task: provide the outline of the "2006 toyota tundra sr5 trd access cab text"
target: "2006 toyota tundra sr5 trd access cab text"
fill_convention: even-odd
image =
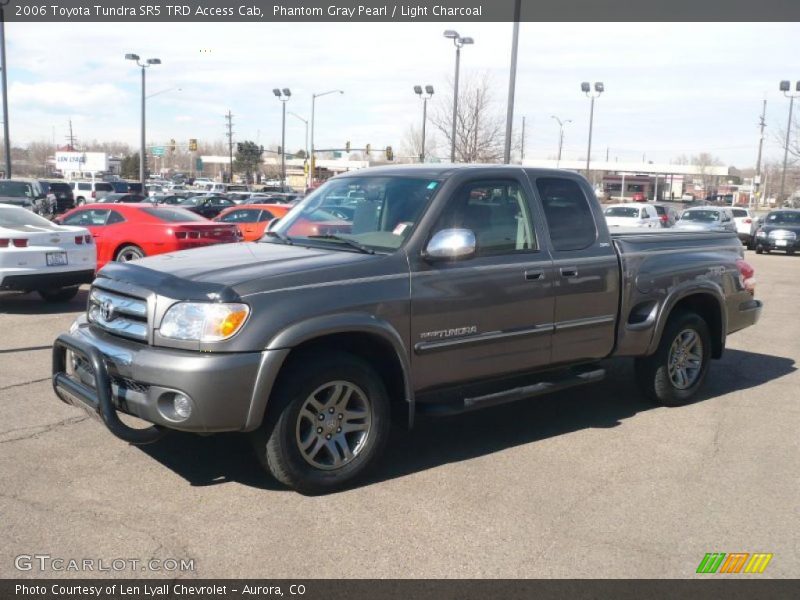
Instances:
[[[387,439],[391,421],[412,424],[416,414],[453,414],[592,382],[604,377],[598,361],[612,356],[635,357],[637,378],[645,395],[667,406],[687,403],[701,387],[712,359],[722,356],[727,335],[757,322],[762,304],[753,296],[755,279],[735,233],[715,233],[621,230],[610,236],[599,204],[587,180],[570,172],[498,166],[434,166],[372,168],[332,178],[271,227],[262,240],[172,253],[103,268],[92,285],[87,310],[54,344],[53,385],[60,399],[96,411],[113,434],[135,445],[155,441],[170,429],[201,433],[236,431],[251,433],[258,458],[277,479],[304,493],[319,493],[345,486],[375,463]],[[134,428],[119,420],[119,411],[150,422],[146,428]]]

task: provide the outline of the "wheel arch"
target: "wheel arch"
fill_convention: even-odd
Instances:
[[[657,323],[655,334],[652,339],[647,354],[653,354],[657,349],[669,318],[678,311],[694,312],[704,319],[710,330],[712,344],[711,357],[717,359],[721,357],[725,347],[727,326],[727,316],[725,300],[721,290],[716,285],[709,284],[675,293],[665,302]]]
[[[133,242],[125,241],[116,244],[110,256],[110,261],[116,261],[119,251],[123,248],[127,246],[133,246],[140,249],[145,257],[147,255],[144,249],[141,244],[138,244]]]
[[[405,345],[396,329],[387,322],[368,314],[350,314],[323,316],[292,325],[278,333],[267,346],[265,356],[272,356],[281,364],[272,364],[267,368],[260,368],[245,429],[249,431],[260,426],[266,416],[271,394],[280,378],[294,361],[315,352],[348,352],[361,358],[372,365],[383,381],[394,409],[406,412],[409,426],[413,423],[414,409],[414,396],[410,380],[410,369]]]

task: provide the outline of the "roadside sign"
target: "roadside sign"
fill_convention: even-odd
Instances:
[[[164,156],[165,154],[165,147],[163,146],[156,146],[151,149],[151,152],[153,156]]]
[[[198,157],[195,161],[195,170],[201,172],[202,172],[203,168],[203,162],[202,158]]]

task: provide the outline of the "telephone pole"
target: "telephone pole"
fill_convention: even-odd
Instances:
[[[766,126],[765,118],[767,101],[765,98],[763,101],[762,112],[759,125],[760,129],[760,136],[757,161],[756,170],[756,180],[758,183],[753,184],[757,195],[760,187],[761,171],[762,153],[764,138],[764,130]]]
[[[225,117],[227,122],[226,129],[227,129],[226,136],[228,138],[229,152],[229,165],[228,182],[233,184],[233,116],[230,109]]]
[[[76,139],[74,135],[73,130],[72,120],[70,118],[69,123],[69,134],[66,139],[69,143],[69,150],[73,152],[76,148]]]
[[[521,141],[520,158],[522,162],[525,157],[525,128],[526,120],[525,116],[522,116],[521,133]]]

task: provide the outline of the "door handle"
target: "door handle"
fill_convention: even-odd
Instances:
[[[540,281],[544,279],[544,271],[525,271],[525,279],[528,281]]]
[[[577,267],[565,267],[560,269],[560,273],[562,277],[578,277],[578,271]]]

